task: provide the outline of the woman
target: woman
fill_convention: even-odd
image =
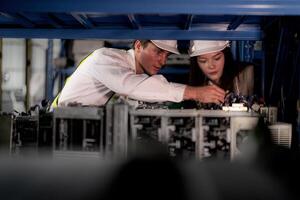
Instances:
[[[253,75],[253,65],[248,65],[244,63],[238,63],[234,61],[231,51],[229,47],[229,41],[217,41],[199,40],[195,40],[190,43],[191,68],[190,79],[190,84],[194,86],[215,85],[221,88],[228,93],[229,92],[233,92],[237,95],[249,96],[253,94],[253,88],[254,84]]]

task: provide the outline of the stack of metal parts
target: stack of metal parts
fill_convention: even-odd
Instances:
[[[153,144],[153,142],[157,141],[165,145],[168,149],[169,155],[175,157],[188,158],[195,157],[196,141],[196,136],[198,128],[197,110],[176,110],[160,109],[156,110],[150,109],[139,109],[137,110],[133,109],[129,111],[130,119],[130,132],[131,138],[137,145],[140,141],[143,143],[148,142]]]

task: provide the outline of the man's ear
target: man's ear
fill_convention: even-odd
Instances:
[[[141,51],[142,49],[142,44],[140,40],[136,40],[134,44],[134,46],[137,51]]]

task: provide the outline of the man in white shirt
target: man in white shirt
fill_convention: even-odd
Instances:
[[[82,61],[76,70],[68,80],[60,94],[53,102],[52,107],[61,106],[67,106],[71,103],[99,106],[104,105],[114,93],[132,98],[138,100],[150,102],[161,102],[166,101],[179,102],[183,100],[195,100],[205,103],[212,102],[219,103],[224,101],[225,92],[216,86],[194,87],[181,84],[168,82],[165,77],[157,74],[160,69],[166,62],[168,56],[172,53],[179,54],[176,40],[135,40],[133,49],[127,51],[118,49],[106,48],[101,48],[95,51]],[[213,94],[207,98],[206,92]]]

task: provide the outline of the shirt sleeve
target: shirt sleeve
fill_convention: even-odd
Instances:
[[[103,64],[95,61],[92,63],[87,62],[85,67],[82,67],[82,69],[86,69],[86,72],[95,79],[104,85],[111,90],[121,95],[127,96],[134,99],[145,101],[153,102],[168,101],[179,102],[183,100],[184,92],[186,85],[168,82],[165,77],[161,75],[157,75],[149,76],[146,74],[136,74],[135,71],[130,68],[127,63],[119,59],[114,59],[110,57],[104,59],[113,59]]]

